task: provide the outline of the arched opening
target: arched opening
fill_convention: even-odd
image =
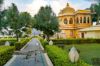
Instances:
[[[64,24],[68,24],[68,21],[65,17],[64,22]]]
[[[82,17],[80,17],[80,23],[82,23]]]
[[[86,17],[84,17],[84,23],[86,23]]]
[[[87,20],[88,24],[90,22],[90,18],[88,16]]]
[[[79,23],[79,18],[77,16],[76,21],[78,25]]]
[[[69,24],[73,24],[73,19],[71,18],[70,17]]]

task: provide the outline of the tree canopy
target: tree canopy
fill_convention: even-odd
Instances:
[[[31,22],[32,24],[31,19],[31,15],[29,13],[25,12],[19,12],[16,5],[13,3],[12,2],[12,6],[11,6],[7,9],[6,14],[7,26],[9,26],[13,31],[16,36],[16,37],[18,41],[19,36],[20,38],[23,33],[24,32],[26,32],[22,30],[24,29],[28,28],[26,29],[31,28]]]
[[[1,10],[1,5],[2,5],[4,0],[0,0],[0,8]]]
[[[21,12],[19,16],[20,17],[19,20],[21,24],[20,24],[22,27],[22,31],[26,33],[26,35],[27,37],[30,33],[31,35],[33,21],[32,22],[32,18],[30,14],[26,12]]]
[[[93,21],[97,21],[97,24],[99,24],[100,16],[100,2],[94,4],[93,3],[90,7],[91,12],[93,13],[92,16]]]
[[[1,9],[2,3],[3,5],[3,0],[0,0],[0,31],[2,27],[1,20],[4,15],[4,13]]]
[[[96,4],[94,8],[97,16],[97,24],[99,24],[100,16],[100,3]]]
[[[35,28],[38,30],[43,31],[43,33],[47,36],[48,40],[50,36],[55,35],[53,34],[59,30],[58,26],[59,28],[58,20],[56,16],[52,10],[50,6],[45,6],[47,7],[41,7],[38,13],[39,14],[36,14],[34,18],[35,18],[35,22],[34,27]]]

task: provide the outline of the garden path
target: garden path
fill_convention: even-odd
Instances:
[[[17,54],[13,55],[13,56],[11,60],[6,64],[3,66],[47,66],[47,65],[43,52],[41,51],[42,49],[40,44],[38,40],[33,38],[31,41],[29,41],[25,47],[19,51],[19,54],[15,55]]]

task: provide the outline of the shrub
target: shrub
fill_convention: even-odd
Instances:
[[[20,50],[26,43],[27,45],[27,41],[28,43],[31,38],[24,38],[26,39],[21,39],[20,41],[15,43],[15,46],[16,50]]]
[[[80,61],[74,64],[69,61],[68,54],[67,52],[58,47],[53,45],[53,46],[46,45],[48,46],[46,46],[46,50],[48,54],[48,55],[53,63],[54,65],[55,66],[90,66],[90,65],[81,60],[78,60]]]
[[[0,38],[0,45],[4,45],[6,41],[10,42],[10,45],[13,46],[14,46],[14,44],[17,40],[14,38]]]
[[[13,46],[0,46],[0,66],[2,66],[12,57],[12,53],[13,53],[15,47]]]
[[[67,56],[68,54],[60,48],[59,48],[56,46],[48,46],[47,44],[46,49],[46,50],[52,62],[53,62],[54,66],[66,66],[66,64],[68,61],[66,60],[68,60]]]

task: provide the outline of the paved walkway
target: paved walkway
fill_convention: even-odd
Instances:
[[[40,44],[38,40],[34,39],[33,39],[29,42],[28,43],[25,48],[22,49],[18,55],[14,55],[10,61],[6,64],[3,66],[47,66],[47,63],[46,63],[44,55],[42,51],[41,52],[42,47],[41,49]],[[22,54],[21,55],[21,53],[22,53]]]

